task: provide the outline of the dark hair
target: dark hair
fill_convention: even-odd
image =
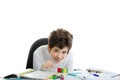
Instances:
[[[48,40],[48,44],[50,49],[54,47],[59,47],[57,48],[64,49],[62,48],[67,47],[69,52],[70,48],[71,50],[72,45],[73,35],[69,32],[67,30],[60,28],[62,29],[58,29],[51,32]]]

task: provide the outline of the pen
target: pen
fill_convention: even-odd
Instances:
[[[115,77],[120,76],[120,74],[116,74],[116,75],[111,76],[112,78]]]
[[[97,74],[93,74],[93,76],[99,77],[99,75]]]

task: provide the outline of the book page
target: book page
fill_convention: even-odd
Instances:
[[[51,75],[52,75],[56,72],[52,72],[40,71],[36,71],[23,75],[23,77],[25,77],[37,79],[44,79]]]

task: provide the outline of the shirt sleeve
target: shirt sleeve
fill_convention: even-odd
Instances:
[[[43,56],[41,55],[41,51],[39,47],[38,49],[36,49],[34,53],[32,54],[34,54],[33,57],[33,69],[36,70],[44,70],[44,68],[42,68],[43,59],[42,61]]]

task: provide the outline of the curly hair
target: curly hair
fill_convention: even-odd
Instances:
[[[69,50],[70,50],[72,46],[73,36],[70,32],[62,28],[55,30],[51,32],[48,40],[48,44],[50,49],[54,47],[59,47],[57,48],[64,49],[62,48],[67,47],[69,52]]]

